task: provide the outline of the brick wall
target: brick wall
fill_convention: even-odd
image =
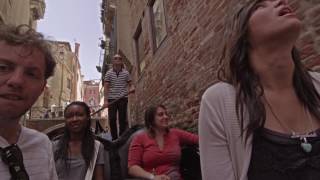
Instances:
[[[133,34],[140,20],[142,25],[142,34],[145,38],[144,47],[144,59],[146,62],[146,67],[142,73],[138,76],[137,69],[137,63],[133,61],[134,67],[133,72],[136,72],[133,76],[136,83],[136,94],[130,97],[130,118],[138,122],[143,122],[143,114],[145,109],[148,105],[162,103],[167,107],[173,119],[172,124],[184,128],[195,128],[197,123],[200,99],[205,89],[216,81],[215,73],[217,68],[216,62],[217,58],[218,48],[221,44],[221,28],[223,25],[223,20],[229,0],[198,0],[194,1],[186,0],[164,0],[167,29],[167,37],[156,51],[153,53],[150,43],[150,36],[151,32],[149,23],[147,7],[147,1],[134,1],[130,1],[131,15],[131,28],[128,33]],[[320,2],[317,0],[300,1],[302,0],[292,0],[294,7],[298,8],[299,15],[303,21],[304,26],[298,46],[302,51],[302,55],[305,62],[310,66],[320,65]]]
[[[308,67],[312,67],[313,69],[320,70],[320,14],[320,1],[314,0],[300,1],[302,0],[292,0],[293,5],[298,9],[299,18],[303,20],[304,27],[300,37],[300,39],[298,43],[298,48],[300,49],[303,60]]]

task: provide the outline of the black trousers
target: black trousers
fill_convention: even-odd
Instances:
[[[108,107],[109,123],[110,128],[112,137],[112,140],[114,140],[118,138],[117,118],[118,117],[119,119],[119,136],[126,130],[128,126],[127,115],[127,110],[128,98],[122,98],[116,102],[112,104]],[[110,102],[114,101],[114,99],[108,99],[109,104]]]

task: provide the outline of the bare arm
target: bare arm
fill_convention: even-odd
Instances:
[[[153,174],[150,173],[144,170],[141,166],[142,162],[142,158],[144,150],[143,143],[144,140],[142,136],[137,136],[131,141],[128,156],[128,172],[130,176],[142,178],[151,179],[153,178]]]
[[[153,174],[150,173],[144,170],[144,169],[137,165],[132,165],[134,166],[129,167],[129,173],[128,171],[129,175],[130,175],[134,177],[136,177],[148,179],[152,180]]]
[[[199,143],[199,139],[198,135],[185,131],[178,129],[174,129],[174,131],[178,134],[180,141],[182,145],[196,145],[194,144],[198,145]]]
[[[150,180],[171,180],[169,179],[171,178],[166,175],[154,175],[144,170],[144,169],[137,165],[132,165],[134,166],[129,167],[129,175],[131,175],[131,176],[145,179]]]
[[[130,82],[129,80],[128,85],[128,91],[129,93],[133,93],[135,90],[135,88],[131,80]]]
[[[151,173],[146,171],[141,167],[142,161],[142,156],[144,151],[143,144],[144,140],[142,136],[136,136],[131,142],[129,150],[128,159],[128,171],[129,175],[130,175],[137,178],[141,178],[149,180],[161,180],[159,179],[166,180],[170,180],[170,178],[168,176],[164,175],[155,175]]]

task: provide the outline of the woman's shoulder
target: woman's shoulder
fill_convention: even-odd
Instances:
[[[309,71],[310,76],[315,80],[319,82],[320,80],[320,73],[318,72],[313,71]]]
[[[175,128],[170,128],[168,134],[179,135],[177,134],[181,133],[182,130]]]
[[[187,132],[187,131],[177,128],[170,128],[169,133],[177,134]]]
[[[60,140],[55,140],[50,142],[52,143],[53,152],[57,151],[59,147],[59,144]]]
[[[202,96],[202,100],[206,102],[207,103],[211,104],[213,103],[218,105],[219,104],[221,105],[225,103],[227,99],[228,100],[230,100],[227,102],[235,102],[235,98],[236,92],[234,86],[228,83],[224,82],[219,82],[211,86],[206,90]]]
[[[308,71],[308,72],[311,76],[312,77],[318,79],[320,78],[320,73],[315,71]]]
[[[56,140],[51,141],[51,142],[53,146],[57,146],[59,144],[60,140],[60,139]]]
[[[147,130],[143,130],[140,132],[135,134],[133,138],[133,140],[143,140],[141,141],[148,139],[149,136],[148,135]]]
[[[171,134],[175,136],[181,136],[179,137],[183,136],[187,136],[185,135],[190,136],[188,135],[193,135],[193,133],[182,129],[176,128],[170,128],[169,130],[169,134]]]
[[[319,92],[320,89],[320,73],[313,71],[309,71],[309,73],[312,78],[314,85]]]
[[[235,92],[235,90],[234,86],[228,83],[224,82],[219,82],[212,85],[204,92],[203,97],[219,97],[229,95]]]

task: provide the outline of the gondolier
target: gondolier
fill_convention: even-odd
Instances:
[[[104,80],[104,107],[108,107],[109,124],[111,132],[112,138],[114,140],[118,138],[117,116],[119,120],[119,136],[127,129],[128,125],[127,116],[127,112],[128,96],[129,92],[134,92],[134,87],[132,84],[131,77],[128,71],[124,67],[123,63],[122,58],[118,53],[113,57],[112,64],[112,68],[106,74]],[[115,102],[111,104],[110,103],[117,99],[120,99]]]

